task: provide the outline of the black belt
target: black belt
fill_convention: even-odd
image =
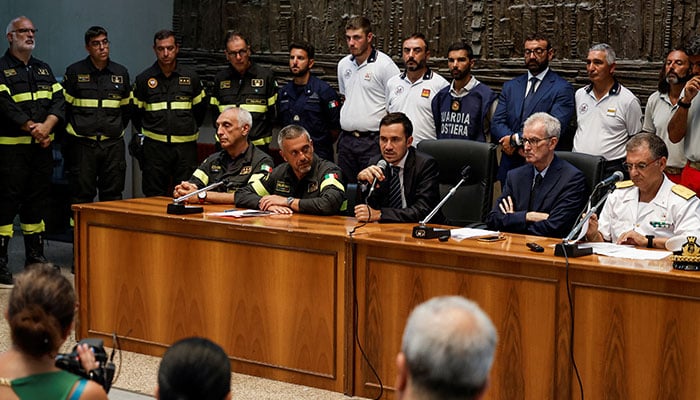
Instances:
[[[348,134],[353,136],[357,138],[365,137],[369,137],[378,134],[378,132],[376,131],[344,131]]]

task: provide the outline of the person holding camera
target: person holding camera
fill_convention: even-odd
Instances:
[[[32,264],[16,277],[5,314],[10,327],[12,345],[10,349],[0,354],[0,399],[9,399],[76,400],[100,400],[107,399],[106,393],[99,384],[58,368],[55,364],[55,358],[60,348],[71,332],[76,306],[76,296],[70,282],[51,264]],[[99,367],[92,350],[86,345],[81,345],[76,348],[83,370],[91,371]]]

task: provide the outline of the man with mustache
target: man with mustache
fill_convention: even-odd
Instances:
[[[338,214],[346,209],[347,205],[344,187],[339,167],[331,162],[320,158],[314,154],[313,143],[309,134],[302,126],[290,125],[279,130],[278,141],[281,155],[286,162],[276,167],[262,180],[252,182],[236,193],[236,206],[241,207],[269,211],[279,214],[291,214],[295,212],[320,215]]]
[[[339,99],[337,93],[325,82],[311,74],[311,69],[314,65],[314,48],[309,42],[294,42],[289,45],[289,67],[294,79],[279,90],[278,103],[278,118],[282,125],[296,124],[304,127],[309,133],[314,143],[314,151],[319,157],[334,162],[333,144],[339,135]]]
[[[641,131],[643,116],[639,99],[630,91],[616,80],[613,74],[616,68],[615,59],[615,52],[611,46],[605,43],[601,43],[590,47],[586,61],[586,68],[591,84],[579,89],[576,93],[577,121],[577,128],[574,138],[573,151],[604,157],[606,159],[604,175],[609,176],[616,171],[627,172],[622,165],[625,160],[625,145],[629,138]]]
[[[493,111],[493,105],[497,95],[486,85],[482,84],[471,74],[471,70],[474,65],[474,59],[472,47],[463,42],[455,42],[448,49],[448,68],[453,79],[451,85],[440,90],[432,101],[432,111],[438,139],[466,139],[485,142],[490,133],[488,124]]]
[[[700,100],[696,100],[697,94],[700,90],[700,35],[696,35],[689,40],[685,48],[692,70],[693,77],[685,84],[681,97],[674,107],[674,112],[668,124],[668,132],[671,142],[677,143],[684,139],[684,152],[687,162],[681,173],[681,184],[695,191],[700,193]]]
[[[441,75],[432,71],[427,65],[430,55],[430,51],[425,36],[421,33],[414,33],[403,41],[402,50],[402,55],[405,66],[405,71],[392,77],[387,83],[387,109],[388,113],[397,112],[402,112],[411,120],[414,129],[413,138],[413,145],[417,146],[422,140],[433,140],[437,139],[431,105],[432,100],[438,92],[449,84]]]
[[[497,177],[503,187],[505,183],[506,175],[508,171],[521,165],[525,162],[518,150],[523,148],[521,139],[524,121],[531,115],[537,112],[546,112],[558,119],[562,130],[561,140],[566,143],[568,134],[566,130],[575,111],[574,93],[572,85],[549,68],[549,63],[554,56],[554,51],[548,38],[536,33],[526,38],[523,51],[527,73],[505,83],[498,99],[498,104],[492,120],[491,129],[492,141],[501,145],[503,154],[500,164]]]
[[[371,30],[371,23],[366,17],[356,16],[349,19],[345,28],[345,37],[350,53],[338,62],[337,71],[339,91],[343,105],[340,111],[340,123],[342,131],[337,143],[338,163],[348,183],[355,183],[357,174],[369,164],[369,160],[380,153],[378,142],[378,129],[380,120],[386,113],[386,86],[389,79],[400,72],[398,68],[389,56],[373,47],[374,35]]]
[[[0,183],[3,188],[0,204],[0,285],[12,285],[13,279],[8,267],[8,243],[13,234],[13,220],[18,213],[24,238],[26,265],[47,262],[43,252],[45,227],[44,218],[50,196],[50,181],[53,168],[53,159],[51,145],[54,138],[54,129],[64,117],[64,98],[61,86],[57,82],[49,65],[33,57],[37,30],[31,20],[23,16],[11,20],[7,26],[6,35],[9,44],[8,49],[0,61],[0,149]]]
[[[658,90],[649,96],[645,111],[645,115],[643,127],[643,132],[655,133],[664,140],[669,152],[667,163],[664,171],[671,181],[681,184],[681,172],[686,163],[683,140],[675,144],[670,141],[667,129],[668,122],[671,116],[673,108],[677,103],[684,85],[691,76],[689,57],[683,49],[676,49],[669,52],[664,65],[661,70],[658,85]]]

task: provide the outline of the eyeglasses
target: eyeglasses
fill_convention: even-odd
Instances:
[[[525,49],[524,51],[524,55],[527,57],[531,56],[533,53],[537,56],[541,56],[545,54],[548,50],[543,48],[537,48],[533,49]]]
[[[101,46],[105,47],[109,46],[109,42],[110,43],[108,39],[104,39],[100,41],[97,40],[91,41],[89,43],[91,47],[96,48],[100,47]]]
[[[37,33],[38,31],[38,29],[32,28],[21,28],[19,29],[14,30],[11,32],[17,33],[26,34],[30,32],[33,34]]]
[[[531,138],[527,138],[523,137],[522,140],[523,145],[528,144],[532,147],[536,147],[540,142],[553,138],[555,136],[546,136],[548,137],[541,138],[537,138],[535,137]]]
[[[247,54],[248,50],[248,48],[237,51],[226,51],[227,54],[232,57],[238,57],[236,56],[242,57]]]
[[[649,166],[654,164],[655,163],[661,159],[659,158],[656,159],[648,163],[642,162],[635,164],[626,162],[622,163],[623,168],[627,171],[630,171],[635,168],[639,171],[641,171],[645,169]]]

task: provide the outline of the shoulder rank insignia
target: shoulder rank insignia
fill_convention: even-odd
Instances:
[[[6,69],[2,71],[4,72],[5,77],[9,77],[17,75],[17,73],[15,69]]]
[[[615,183],[616,189],[626,189],[634,186],[634,184],[632,180],[625,180],[627,181],[622,181]]]
[[[251,82],[251,86],[255,88],[263,87],[264,85],[264,79],[252,79]]]
[[[677,184],[672,187],[672,192],[686,200],[688,200],[695,196],[696,194],[694,191],[682,185],[678,184]]]
[[[242,168],[240,172],[240,175],[246,175],[251,173],[252,167],[249,165],[247,165]]]
[[[117,84],[122,84],[123,82],[123,76],[119,75],[112,75],[111,78],[111,82]]]
[[[179,79],[178,81],[180,85],[191,85],[191,78],[189,77],[179,77]]]
[[[47,76],[49,75],[49,72],[47,68],[37,68],[37,70],[36,70],[38,75],[42,75]]]

